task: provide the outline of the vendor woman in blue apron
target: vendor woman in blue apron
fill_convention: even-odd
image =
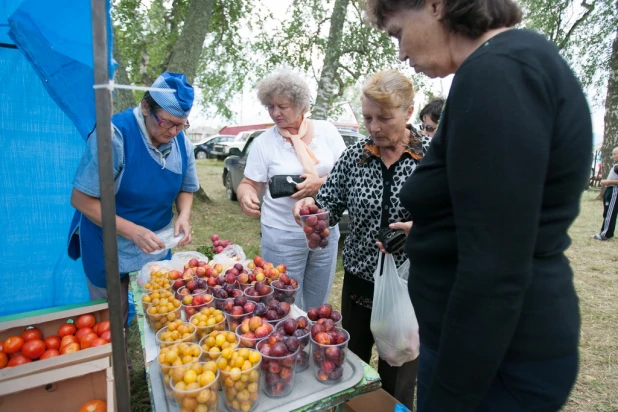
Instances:
[[[171,254],[157,234],[173,227],[174,235],[184,234],[178,245],[182,246],[191,242],[190,216],[194,192],[199,189],[192,144],[183,131],[190,125],[187,120],[194,100],[194,91],[183,74],[165,72],[153,82],[152,88],[172,89],[174,93],[158,91],[146,92],[139,106],[124,111],[113,116],[113,169],[115,188],[117,239],[125,326],[127,328],[129,272],[139,270],[147,262],[169,258]],[[107,298],[103,250],[97,143],[97,138],[94,132],[88,140],[87,147],[75,176],[70,204],[77,210],[72,223],[69,240],[69,256],[76,260],[81,256],[91,299]],[[172,206],[175,202],[178,215],[174,223]]]

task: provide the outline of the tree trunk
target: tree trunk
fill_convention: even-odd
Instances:
[[[349,0],[336,0],[334,6],[330,21],[330,27],[323,67],[320,76],[317,93],[316,102],[312,111],[312,118],[324,120],[327,118],[328,112],[331,106],[334,93],[337,86],[337,71],[339,68],[339,62],[341,54],[341,41],[343,28],[345,23]]]
[[[612,156],[612,150],[618,146],[618,29],[616,29],[616,36],[613,41],[612,52],[609,63],[609,71],[607,93],[605,103],[604,128],[604,134],[602,148],[602,162],[603,178],[606,177],[614,163]],[[615,5],[618,12],[618,0]]]
[[[189,83],[193,83],[197,70],[203,46],[208,30],[209,21],[212,14],[214,4],[214,0],[191,0],[188,11],[180,37],[174,44],[169,64],[167,68],[167,71],[183,73],[187,76]]]
[[[118,113],[128,108],[135,106],[135,99],[131,90],[118,89],[114,91],[113,98],[113,109],[114,113]],[[118,64],[118,65],[115,71],[115,83],[125,85],[131,84],[128,74],[124,66],[117,43],[116,37],[114,35],[113,44],[113,52],[114,58]]]

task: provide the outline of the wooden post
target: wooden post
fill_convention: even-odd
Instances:
[[[112,358],[117,412],[130,412],[130,392],[124,334],[124,318],[121,305],[121,291],[119,271],[116,227],[115,188],[113,177],[112,148],[112,126],[111,122],[112,108],[111,89],[100,88],[95,90],[96,119],[98,147],[99,175],[103,241],[103,249],[105,265],[107,294],[110,318],[110,324],[112,343]],[[101,0],[91,0],[94,65],[94,84],[106,84],[110,81],[109,72],[108,33],[108,18],[107,1]]]

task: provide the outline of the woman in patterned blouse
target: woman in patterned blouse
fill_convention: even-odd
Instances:
[[[345,240],[343,251],[344,281],[342,293],[342,303],[343,327],[351,334],[349,349],[366,362],[370,362],[373,340],[370,325],[373,291],[373,273],[376,267],[380,251],[375,243],[380,228],[389,227],[408,231],[412,225],[409,214],[400,203],[399,192],[403,184],[412,173],[423,156],[431,138],[421,136],[408,122],[414,111],[414,90],[411,81],[397,71],[390,70],[374,74],[365,83],[361,99],[363,118],[370,137],[350,146],[339,159],[315,198],[305,198],[296,203],[293,214],[298,218],[301,206],[316,203],[330,212],[330,225],[336,224],[347,208],[349,215],[349,233]],[[417,367],[416,360],[399,367],[392,367],[380,359],[378,368],[384,388],[412,411]],[[406,260],[405,252],[401,251],[393,255],[398,266]]]

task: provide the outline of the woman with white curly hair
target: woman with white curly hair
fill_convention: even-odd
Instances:
[[[310,97],[309,88],[303,78],[287,70],[283,70],[268,76],[257,84],[258,99],[267,109],[275,125],[255,139],[247,160],[244,177],[237,190],[238,201],[244,213],[250,216],[261,216],[261,252],[264,259],[269,262],[286,265],[288,274],[299,282],[296,305],[306,310],[324,303],[330,291],[335,271],[339,234],[338,226],[331,227],[327,245],[322,249],[312,250],[308,249],[302,228],[296,224],[291,210],[298,199],[315,196],[338,159],[346,148],[344,141],[334,125],[326,121],[309,119],[305,114],[309,111]],[[276,175],[301,176],[305,181],[296,185],[296,192],[290,196],[274,197],[266,183]],[[261,206],[259,196],[264,191],[263,201]]]

